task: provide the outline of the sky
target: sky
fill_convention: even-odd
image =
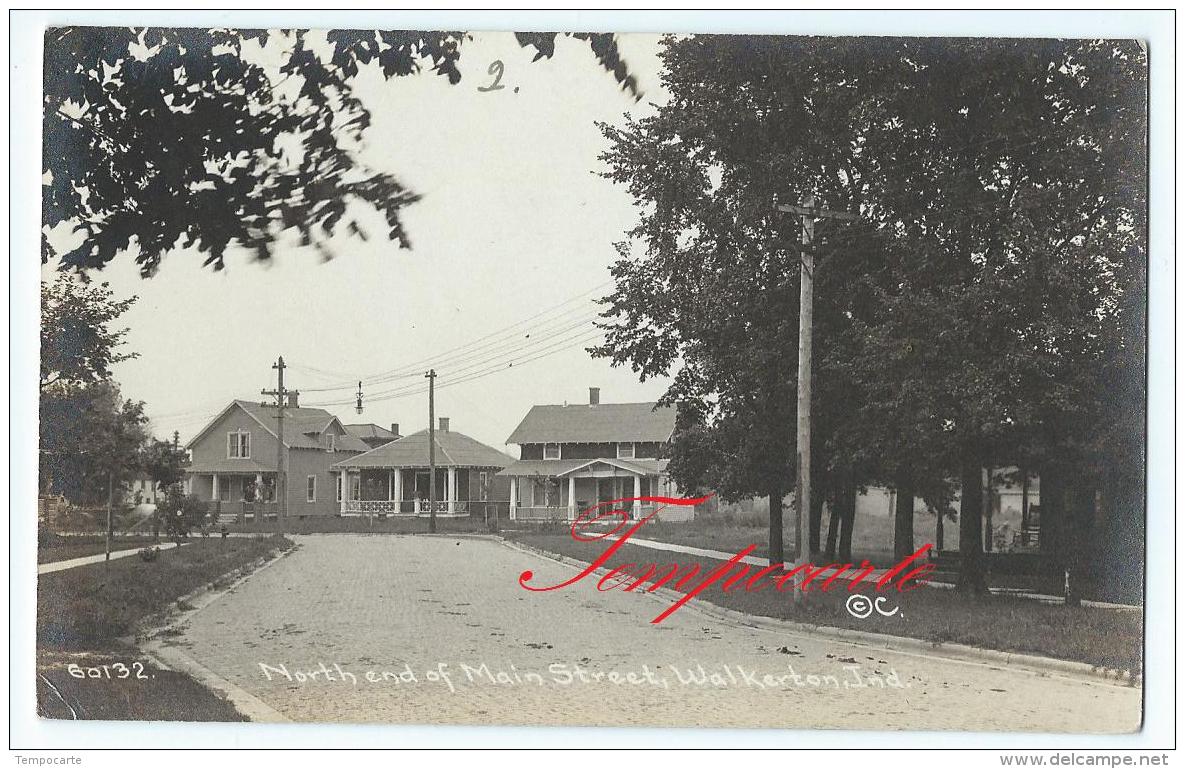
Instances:
[[[329,242],[335,258],[325,262],[317,251],[284,236],[271,263],[252,262],[247,252],[231,251],[221,273],[203,267],[200,253],[180,249],[167,254],[157,275],[143,280],[131,254],[123,254],[93,277],[109,282],[118,297],[140,297],[121,320],[129,328],[127,348],[140,356],[117,365],[112,372],[125,397],[143,401],[157,437],[179,432],[184,443],[234,398],[255,399],[276,384],[272,365],[281,354],[288,365],[285,386],[301,391],[300,405],[322,405],[345,422],[399,423],[403,435],[428,426],[424,373],[431,364],[437,371],[436,415],[451,418],[451,428],[508,451],[504,441],[533,404],[587,402],[589,386],[601,387],[602,402],[654,401],[670,384],[666,378],[639,382],[636,373],[588,356],[595,300],[610,288],[608,268],[617,257],[613,245],[636,220],[627,191],[596,175],[606,143],[593,121],[621,122],[626,112],[643,117],[666,98],[659,81],[658,36],[621,35],[619,46],[644,95],[637,103],[599,65],[587,44],[561,37],[554,58],[531,62],[535,50],[519,48],[511,33],[477,33],[462,46],[459,85],[429,72],[385,81],[375,67],[355,79],[356,93],[373,114],[361,158],[374,169],[392,172],[424,199],[403,210],[413,249],[401,250],[388,240],[380,216],[364,214],[359,220],[369,239],[341,234]],[[495,59],[503,63],[502,89],[481,93],[494,80],[488,70]],[[357,380],[362,380],[364,412],[353,410]],[[60,226],[50,240],[66,248],[72,239]]]

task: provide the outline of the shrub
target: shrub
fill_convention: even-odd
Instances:
[[[206,514],[206,506],[204,502],[192,495],[185,495],[175,488],[171,488],[163,500],[157,503],[157,514],[163,522],[167,535],[187,537],[193,529],[201,527],[205,520]]]

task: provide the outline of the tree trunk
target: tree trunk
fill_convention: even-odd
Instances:
[[[986,592],[983,558],[983,527],[982,522],[983,486],[982,469],[976,459],[964,460],[961,472],[961,494],[959,516],[959,544],[960,566],[958,585],[959,590],[971,594]]]
[[[829,507],[829,519],[827,539],[825,552],[826,558],[829,562],[835,559],[838,537],[841,505],[838,498],[839,494],[838,489],[833,495],[833,499]]]
[[[849,475],[844,481],[842,489],[841,524],[842,524],[839,538],[838,557],[841,562],[849,562],[852,557],[851,545],[855,514],[856,494],[855,484]]]
[[[994,520],[993,497],[993,486],[994,470],[989,465],[984,472],[984,487],[983,491],[984,501],[984,519],[985,523],[984,542],[984,548],[986,552],[991,552],[994,547]]]
[[[113,529],[113,472],[108,473],[106,516],[105,553],[105,561],[109,561],[112,549]]]
[[[1087,543],[1091,541],[1092,536],[1095,508],[1095,489],[1086,479],[1075,479],[1067,496],[1064,533],[1066,560],[1066,579],[1065,602],[1067,606],[1079,606],[1089,588],[1088,559],[1085,552]]]
[[[1029,493],[1030,488],[1028,471],[1026,467],[1021,467],[1020,472],[1022,479],[1022,489],[1021,512],[1022,542],[1025,541],[1025,533],[1029,527],[1030,507]]]
[[[902,472],[898,476],[896,484],[896,504],[894,520],[894,558],[899,561],[915,551],[913,524],[914,504],[915,497],[912,482],[906,473]]]
[[[814,554],[821,552],[821,531],[824,500],[822,483],[812,490],[809,526],[809,537],[810,553]]]
[[[1040,551],[1058,566],[1064,566],[1063,539],[1064,498],[1065,488],[1061,469],[1048,466],[1040,468],[1040,517],[1039,524],[1040,530],[1039,539]]]
[[[809,552],[813,555],[822,552],[821,541],[821,534],[824,499],[826,498],[828,482],[827,462],[824,457],[824,447],[825,443],[822,439],[822,434],[818,431],[814,431],[813,436],[811,483],[812,489],[811,496],[810,515],[808,523],[809,535]]]
[[[783,535],[783,491],[778,483],[773,483],[769,491],[769,546],[768,551],[770,564],[776,564],[785,562]]]

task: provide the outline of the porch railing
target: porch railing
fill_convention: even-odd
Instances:
[[[587,505],[573,509],[566,506],[552,506],[520,505],[511,507],[511,518],[515,520],[532,521],[572,521],[585,509],[591,505]],[[646,516],[655,510],[655,505],[642,505],[628,509],[631,519],[636,520]],[[605,507],[602,512],[609,512],[609,508]]]
[[[232,522],[243,523],[256,520],[259,515],[265,520],[277,520],[279,506],[277,502],[252,502],[241,500],[211,500],[207,503],[207,513],[214,522],[228,523]]]
[[[384,515],[413,517],[430,515],[429,501],[423,500],[350,500],[346,502],[344,515]],[[469,516],[469,501],[454,501],[450,512],[448,501],[437,501],[435,505],[436,515],[441,516]]]

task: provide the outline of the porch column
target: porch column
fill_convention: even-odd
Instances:
[[[510,479],[510,490],[509,513],[510,520],[516,520],[516,510],[518,503],[517,497],[518,485],[518,478],[513,476]]]
[[[264,501],[263,497],[264,493],[262,473],[257,472],[255,478],[255,503],[260,504]]]
[[[575,519],[576,513],[576,478],[574,474],[569,477],[569,496],[568,500],[569,516],[570,519]]]
[[[394,497],[394,470],[389,469],[388,478],[388,501],[393,501]]]
[[[340,473],[341,492],[340,513],[344,514],[347,512],[349,495],[349,475],[347,470],[342,469]]]
[[[456,467],[449,467],[447,474],[447,512],[451,514],[455,512],[455,504],[457,497],[457,471]]]
[[[641,496],[640,483],[640,476],[636,474],[633,477],[633,492],[632,496],[635,498],[632,504],[632,518],[637,520],[640,516],[641,502],[636,498]]]
[[[396,513],[401,512],[401,503],[403,495],[402,482],[402,470],[396,467],[392,472],[392,477],[393,487],[392,496],[396,503],[395,508]]]

